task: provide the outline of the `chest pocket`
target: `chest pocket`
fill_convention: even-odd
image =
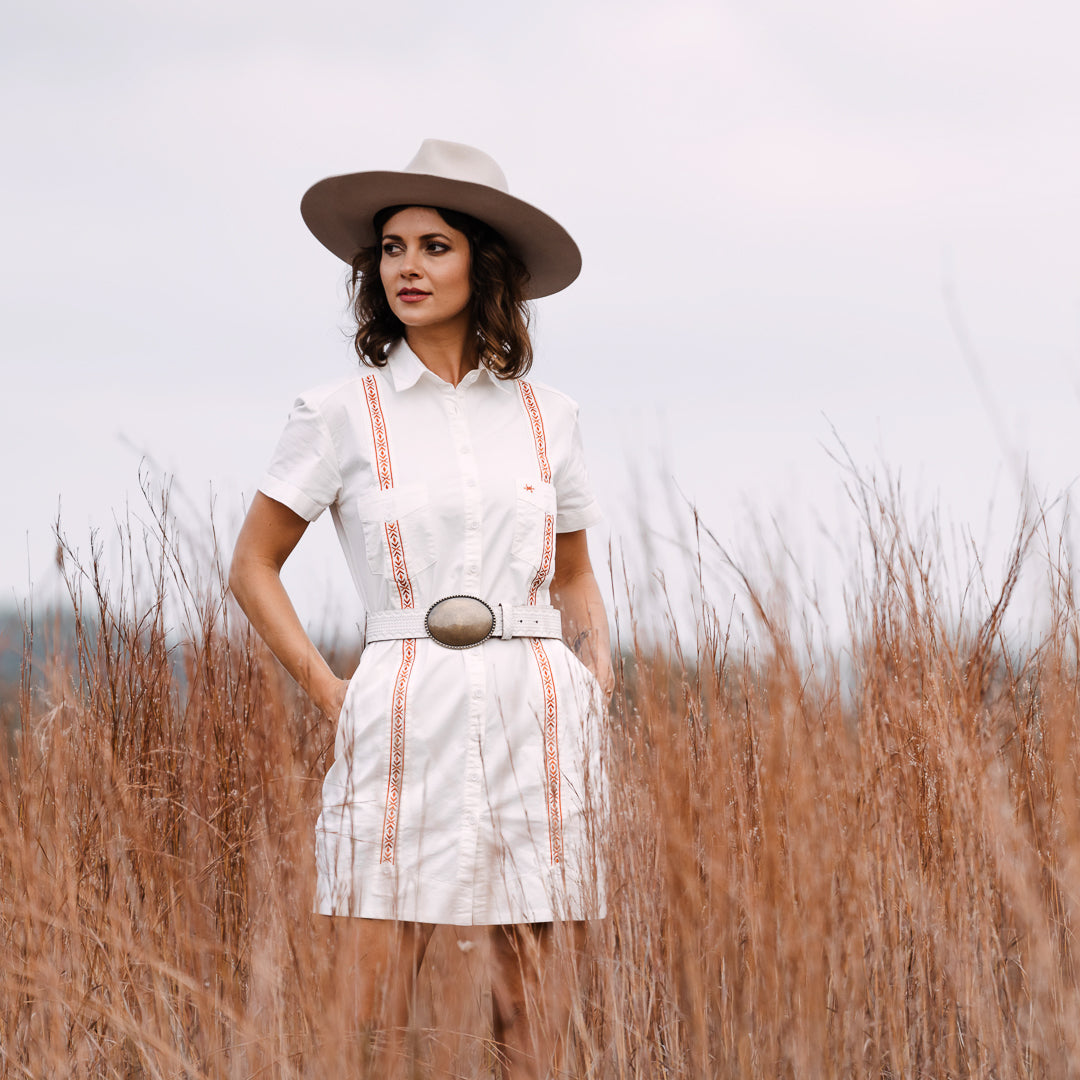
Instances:
[[[517,477],[516,485],[515,515],[512,548],[513,555],[527,564],[533,574],[545,569],[545,579],[550,576],[554,560],[556,493],[554,485],[533,478]]]
[[[363,501],[359,516],[363,527],[366,555],[372,573],[399,585],[405,580],[415,582],[417,575],[435,562],[436,555],[431,505],[426,484],[398,486],[374,493]]]

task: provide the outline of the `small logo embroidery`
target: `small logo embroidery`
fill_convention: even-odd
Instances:
[[[531,493],[534,489],[533,485],[529,484],[524,484],[524,490]]]

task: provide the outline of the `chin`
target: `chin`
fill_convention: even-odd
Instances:
[[[440,322],[439,318],[433,319],[427,318],[417,312],[406,311],[401,313],[395,313],[402,324],[408,327],[421,327]]]

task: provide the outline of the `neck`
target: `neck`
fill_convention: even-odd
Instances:
[[[407,344],[424,365],[435,375],[454,386],[470,371],[478,367],[479,362],[475,346],[472,342],[468,322],[460,324],[443,324],[438,326],[408,329],[405,336]]]

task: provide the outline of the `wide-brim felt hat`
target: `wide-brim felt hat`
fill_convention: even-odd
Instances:
[[[475,148],[455,142],[426,139],[411,162],[401,171],[368,171],[330,177],[317,182],[303,196],[300,212],[309,229],[326,248],[350,265],[360,249],[378,244],[373,217],[385,207],[413,205],[439,207],[471,214],[499,232],[523,262],[530,276],[525,291],[528,300],[549,295],[566,288],[580,273],[581,255],[576,243],[558,222],[531,204],[511,195],[502,169],[489,155]]]

